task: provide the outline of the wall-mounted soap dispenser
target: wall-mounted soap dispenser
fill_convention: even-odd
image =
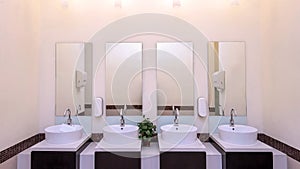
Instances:
[[[103,114],[103,105],[104,107],[103,102],[103,98],[99,97],[95,99],[96,106],[95,109],[95,115],[94,113],[95,117],[101,117]]]
[[[202,97],[198,98],[197,102],[198,114],[200,117],[206,117],[209,113],[208,103],[207,102],[205,98],[200,98]]]
[[[225,71],[219,71],[212,74],[214,75],[212,75],[213,81],[213,86],[219,91],[224,90],[225,88]]]

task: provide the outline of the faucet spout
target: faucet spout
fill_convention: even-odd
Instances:
[[[124,113],[124,109],[121,109],[120,114],[121,119],[120,120],[120,127],[124,127],[125,126]],[[125,106],[124,105],[124,107],[125,107]]]
[[[174,123],[175,126],[178,126],[179,122],[178,115],[179,117],[179,110],[177,107],[175,111],[173,111],[173,112],[175,116]]]
[[[71,112],[72,111],[68,108],[67,108],[64,113],[64,118],[67,114],[68,116],[68,117],[66,121],[66,124],[71,125],[72,125]]]
[[[230,127],[234,127],[234,120],[233,116],[236,116],[237,115],[235,109],[231,109],[230,114]]]

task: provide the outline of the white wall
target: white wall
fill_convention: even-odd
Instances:
[[[0,95],[0,101],[1,109],[0,113],[1,117],[0,130],[1,135],[0,144],[0,151],[1,151],[17,143],[38,133],[38,123],[39,119],[38,108],[38,56],[39,34],[39,2],[32,0],[2,0],[0,3],[0,19],[1,23],[0,30],[0,70],[1,74]],[[11,169],[16,168],[15,158],[0,164],[0,168]]]
[[[262,30],[263,53],[264,61],[264,74],[263,72],[264,94],[263,102],[264,108],[264,132],[271,136],[300,150],[300,131],[299,119],[300,114],[299,109],[299,103],[300,92],[299,88],[300,84],[300,77],[299,72],[300,58],[299,56],[300,50],[299,46],[300,42],[300,23],[299,21],[300,15],[299,11],[300,1],[294,0],[287,1],[285,0],[268,0],[263,3],[263,12],[262,14],[264,17],[262,21],[264,24]],[[300,169],[300,163],[297,163],[293,160],[289,159],[288,164],[288,169]]]

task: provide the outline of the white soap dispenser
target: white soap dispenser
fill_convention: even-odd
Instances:
[[[198,110],[198,115],[201,117],[206,117],[208,114],[209,113],[208,104],[205,98],[200,97],[200,99],[199,97],[197,102]]]

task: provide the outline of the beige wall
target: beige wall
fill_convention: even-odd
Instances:
[[[264,59],[264,71],[263,75],[264,91],[263,106],[264,104],[263,124],[265,133],[298,149],[300,149],[300,131],[300,124],[299,126],[300,113],[298,109],[299,105],[300,92],[299,88],[300,84],[300,77],[299,72],[300,58],[299,56],[300,50],[299,46],[300,42],[300,23],[299,21],[300,15],[299,11],[300,1],[296,0],[289,0],[288,2],[285,0],[268,0],[263,3],[263,17],[264,26],[262,30],[262,37],[263,47],[262,52]],[[290,159],[288,160],[288,169],[300,169],[300,163],[297,163]]]
[[[209,1],[199,0],[190,0],[182,1],[182,6],[179,8],[172,8],[172,1],[150,0],[137,0],[123,1],[123,8],[115,8],[113,0],[104,0],[78,1],[80,0],[69,1],[68,7],[63,7],[60,0],[52,0],[41,2],[41,42],[41,55],[40,66],[41,72],[40,77],[40,110],[42,113],[40,119],[40,127],[41,131],[45,127],[54,123],[54,95],[55,91],[54,74],[54,44],[58,41],[87,41],[99,30],[109,24],[123,17],[141,13],[161,13],[175,16],[187,21],[193,25],[206,35],[209,40],[214,41],[246,41],[247,48],[248,78],[247,89],[251,89],[248,95],[248,117],[251,124],[260,129],[262,128],[262,110],[261,95],[262,91],[261,84],[261,63],[259,38],[260,32],[259,20],[260,16],[260,0],[242,1],[240,6],[231,6],[229,0],[213,0]]]
[[[2,0],[0,3],[0,18],[1,22],[0,31],[0,68],[1,76],[0,99],[1,109],[0,113],[1,117],[0,130],[1,135],[0,144],[0,151],[1,151],[23,140],[38,133],[38,127],[39,115],[37,110],[38,106],[38,56],[39,34],[39,3],[34,0]],[[15,158],[0,165],[0,168],[11,169],[15,168]]]
[[[17,157],[16,156],[12,158],[1,164],[0,165],[0,169],[17,169]]]
[[[55,86],[55,42],[61,42],[88,41],[93,34],[110,23],[120,18],[135,14],[148,12],[169,14],[180,18],[192,24],[202,32],[212,41],[246,41],[247,83],[247,96],[248,120],[249,124],[262,130],[274,137],[300,149],[298,117],[299,112],[297,108],[300,93],[297,89],[300,81],[297,71],[299,60],[299,37],[299,5],[298,0],[291,0],[287,1],[281,0],[241,0],[240,6],[230,6],[229,0],[188,0],[182,1],[182,6],[174,9],[170,0],[163,1],[159,0],[137,0],[123,1],[123,8],[114,8],[114,0],[94,0],[86,1],[76,0],[68,1],[68,7],[61,6],[61,0],[36,1],[32,0],[0,0],[0,7],[1,25],[0,29],[1,61],[0,71],[7,74],[5,83],[1,83],[0,102],[2,107],[1,114],[1,123],[0,132],[5,134],[1,137],[0,144],[1,150],[29,137],[47,126],[54,124]],[[14,168],[15,160],[13,159],[0,166],[5,169]],[[299,163],[289,160],[290,169],[299,168]]]

